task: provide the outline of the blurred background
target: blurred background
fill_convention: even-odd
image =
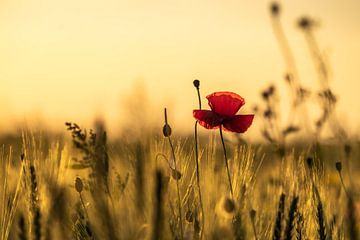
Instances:
[[[91,125],[95,118],[104,118],[112,134],[120,132],[126,126],[163,126],[163,108],[168,107],[169,120],[175,132],[190,133],[193,129],[192,109],[197,108],[197,96],[191,81],[198,78],[201,82],[201,92],[205,106],[205,96],[215,91],[233,91],[247,99],[241,113],[250,113],[261,100],[261,91],[271,84],[275,85],[280,94],[280,112],[286,116],[289,108],[289,96],[285,82],[286,66],[273,30],[270,11],[270,2],[265,0],[251,1],[238,0],[220,1],[193,1],[157,0],[153,1],[85,0],[72,1],[68,0],[1,0],[0,5],[0,133],[8,133],[24,122],[30,126],[41,125],[55,130],[64,131],[64,121],[73,121],[85,126]],[[360,132],[360,114],[357,97],[360,89],[360,14],[360,0],[339,1],[333,0],[299,0],[281,2],[281,22],[295,59],[301,85],[315,91],[319,88],[316,70],[304,37],[297,25],[298,18],[309,15],[317,22],[317,28],[314,32],[322,53],[329,67],[329,77],[331,89],[337,97],[336,113],[345,130],[352,136]],[[255,118],[254,127],[250,128],[245,137],[256,140],[260,135],[258,118]],[[309,114],[319,114],[317,109],[310,106]]]

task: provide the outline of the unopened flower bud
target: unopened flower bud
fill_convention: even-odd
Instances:
[[[200,84],[200,81],[196,79],[193,81],[193,85],[197,88],[199,88]]]
[[[75,182],[75,188],[78,193],[81,193],[83,190],[83,183],[80,177],[76,177]]]
[[[310,157],[308,157],[306,161],[309,168],[312,169],[313,165],[313,159]]]
[[[172,132],[170,125],[166,124],[163,126],[163,135],[166,137],[170,137]]]
[[[172,169],[171,170],[171,174],[174,180],[180,180],[182,176],[182,175],[178,170]]]
[[[250,211],[250,218],[253,220],[255,220],[256,216],[256,210],[252,209]]]
[[[223,205],[224,209],[227,213],[232,213],[235,209],[235,204],[233,200],[229,198],[226,198]]]
[[[172,130],[171,129],[170,125],[168,124],[167,117],[167,110],[165,107],[164,112],[165,125],[163,127],[163,135],[166,137],[170,137],[171,135]]]
[[[340,172],[341,172],[342,168],[342,163],[340,162],[336,162],[335,167],[336,165],[336,170]]]

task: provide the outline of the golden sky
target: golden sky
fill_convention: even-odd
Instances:
[[[269,1],[261,0],[254,1],[236,0],[220,1],[198,0],[157,0],[153,1],[143,0],[132,1],[114,0],[0,0],[0,127],[7,129],[12,121],[39,119],[54,127],[62,127],[65,120],[88,124],[93,117],[102,115],[114,129],[118,129],[126,114],[126,106],[132,103],[133,91],[139,86],[147,91],[146,110],[151,112],[149,118],[162,117],[163,107],[167,106],[173,125],[179,129],[191,131],[193,126],[191,111],[198,104],[192,82],[195,78],[200,79],[203,98],[211,92],[223,90],[233,91],[243,96],[247,102],[244,112],[250,112],[253,105],[260,101],[259,92],[270,83],[278,84],[285,93],[282,99],[286,103],[286,90],[283,79],[285,65],[272,30],[269,11]],[[282,22],[295,56],[301,80],[304,85],[316,89],[317,85],[315,70],[303,35],[296,27],[296,19],[305,14],[321,22],[316,36],[331,67],[331,85],[339,100],[337,111],[350,131],[360,131],[360,115],[357,98],[360,87],[360,1],[356,0],[292,0],[282,2]]]

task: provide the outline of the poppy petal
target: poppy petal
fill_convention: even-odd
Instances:
[[[207,96],[207,97],[209,105],[214,112],[223,117],[231,117],[235,115],[237,113],[241,106],[245,105],[245,101],[242,97],[235,93],[229,92],[216,92],[214,93]]]
[[[244,133],[251,125],[253,121],[254,115],[250,114],[248,115],[237,115],[229,119],[226,119],[223,123],[225,130],[238,133]]]
[[[211,111],[207,110],[193,110],[193,114],[194,118],[198,121],[200,125],[208,129],[214,129],[219,127],[221,123],[221,119],[218,115]]]

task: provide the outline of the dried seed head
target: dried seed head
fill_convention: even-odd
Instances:
[[[336,162],[335,167],[336,165],[336,170],[339,172],[341,172],[342,168],[342,163],[340,162]]]
[[[350,156],[351,152],[352,149],[350,144],[345,144],[344,149],[345,153],[347,158]]]
[[[193,81],[193,83],[194,87],[198,89],[200,85],[200,81],[196,79]]]
[[[309,157],[308,157],[306,161],[307,165],[311,170],[313,166],[313,158]]]
[[[273,16],[278,16],[278,15],[280,11],[280,7],[278,3],[276,2],[272,2],[270,6],[270,9]]]
[[[185,218],[187,222],[192,223],[194,219],[193,212],[190,210],[188,210],[185,215]]]
[[[271,118],[275,115],[273,111],[270,109],[268,109],[263,112],[265,113],[263,113],[265,118]]]
[[[232,199],[228,198],[225,198],[223,205],[224,209],[227,213],[233,213],[235,209],[235,203]]]
[[[250,219],[251,217],[252,221],[254,221],[256,217],[256,210],[252,209],[251,208],[249,215],[250,213]]]
[[[314,26],[314,22],[313,20],[309,18],[304,16],[305,17],[301,17],[298,22],[298,26],[302,29],[305,30],[309,30]]]
[[[83,183],[80,177],[76,177],[75,182],[75,188],[78,193],[81,193],[83,190]]]
[[[263,99],[267,101],[268,100],[270,95],[269,94],[267,90],[266,90],[262,92],[262,95]]]

